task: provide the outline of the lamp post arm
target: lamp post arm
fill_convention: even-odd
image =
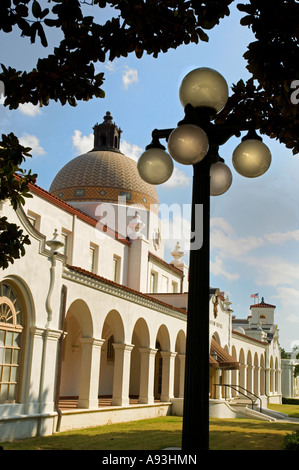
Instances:
[[[252,132],[254,126],[252,122],[244,121],[236,121],[233,123],[219,123],[211,121],[212,113],[209,108],[194,108],[190,105],[187,105],[185,109],[185,118],[179,122],[178,126],[185,124],[191,124],[196,125],[202,128],[206,134],[210,143],[216,144],[219,146],[224,145],[232,136],[240,137],[242,131]],[[152,132],[152,142],[146,147],[147,149],[155,147],[166,149],[163,145],[160,144],[160,139],[165,139],[167,143],[170,134],[175,128],[169,128],[167,129],[154,129]]]
[[[167,141],[171,132],[175,129],[174,128],[170,128],[168,129],[154,129],[152,133],[152,138],[164,139]]]
[[[164,146],[160,143],[160,139],[166,139],[167,142],[169,136],[173,129],[164,129],[158,130],[160,129],[154,129],[152,132],[152,140],[150,144],[146,146],[146,150],[148,150],[152,148],[159,148],[165,150],[165,146]]]

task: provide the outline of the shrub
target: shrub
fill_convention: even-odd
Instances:
[[[283,449],[286,450],[299,450],[299,430],[297,431],[295,431],[291,434],[287,434],[284,438],[283,445]]]
[[[288,398],[282,397],[282,404],[299,405],[299,399],[293,398]]]

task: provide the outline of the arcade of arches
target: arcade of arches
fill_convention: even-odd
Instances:
[[[185,333],[182,329],[177,332],[174,350],[171,351],[170,333],[164,323],[158,326],[155,336],[151,335],[149,326],[144,318],[140,317],[135,323],[129,336],[129,329],[118,310],[110,310],[103,319],[101,338],[94,338],[92,334],[94,327],[90,310],[83,300],[79,299],[71,303],[65,318],[64,335],[62,354],[60,388],[61,405],[71,398],[76,400],[78,408],[90,408],[98,406],[100,398],[109,398],[112,405],[125,406],[129,404],[130,398],[145,404],[150,404],[157,400],[168,401],[173,397],[183,398],[184,389]],[[279,392],[279,368],[276,360],[270,358],[269,367],[266,367],[265,352],[255,353],[233,346],[231,356],[226,348],[220,347],[219,335],[213,335],[211,342],[210,369],[210,398],[230,398],[238,395],[238,390],[243,389],[258,396]],[[20,400],[19,372],[22,354],[21,342],[26,317],[23,304],[17,288],[10,282],[1,282],[0,287],[1,291],[0,304],[0,403],[14,402]],[[226,384],[234,385],[227,389]]]
[[[123,406],[129,404],[129,398],[135,398],[140,403],[152,404],[155,400],[168,401],[172,397],[183,397],[184,368],[185,352],[185,331],[178,331],[175,345],[175,351],[171,351],[170,333],[164,323],[159,326],[155,338],[150,338],[150,330],[145,318],[140,318],[135,322],[129,343],[124,342],[127,336],[124,320],[119,312],[115,310],[108,312],[103,322],[101,338],[97,339],[88,336],[87,317],[90,316],[88,307],[82,300],[76,300],[70,307],[66,316],[60,394],[62,398],[78,397],[78,407],[90,407],[91,395],[95,398],[110,398],[113,405]],[[90,389],[96,386],[85,379],[90,373],[97,383],[97,397]]]

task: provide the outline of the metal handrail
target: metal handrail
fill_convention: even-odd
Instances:
[[[250,400],[251,401],[252,409],[254,409],[254,405],[255,401],[247,394],[250,394],[258,400],[259,400],[260,404],[260,412],[262,412],[262,402],[260,397],[256,395],[252,392],[239,385],[225,384],[214,384],[215,386],[226,387],[229,387],[233,389]],[[240,389],[244,390],[247,393],[243,393]],[[225,389],[225,399],[227,398],[226,395],[226,388]]]

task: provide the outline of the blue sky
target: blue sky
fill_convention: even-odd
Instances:
[[[251,31],[239,25],[240,14],[233,4],[230,17],[223,20],[221,25],[208,32],[210,39],[208,43],[184,46],[162,55],[157,60],[145,54],[140,61],[132,55],[127,58],[96,65],[98,71],[104,71],[106,79],[103,87],[106,93],[105,99],[96,99],[81,103],[75,108],[54,103],[42,108],[25,105],[12,112],[0,106],[0,133],[14,132],[25,143],[33,148],[33,158],[25,165],[38,173],[37,184],[47,190],[59,169],[74,157],[90,149],[92,128],[96,122],[102,122],[105,111],[110,111],[117,125],[122,128],[122,149],[125,154],[136,159],[151,139],[151,133],[154,128],[174,128],[184,115],[178,96],[179,85],[184,76],[193,69],[201,66],[214,68],[224,76],[230,86],[241,78],[245,80],[249,77],[243,55],[249,42],[253,40]],[[299,218],[298,210],[299,192],[299,158],[276,141],[263,137],[272,154],[272,163],[267,173],[258,179],[246,179],[236,173],[231,164],[232,152],[240,140],[233,138],[221,150],[221,155],[233,172],[233,184],[225,195],[211,198],[211,263],[210,284],[229,294],[236,317],[246,318],[250,312],[249,307],[254,302],[250,295],[257,292],[266,302],[276,305],[275,321],[279,324],[281,346],[287,350],[299,343]],[[34,66],[38,58],[47,52],[38,45],[30,45],[29,40],[20,38],[17,32],[12,35],[1,34],[1,63],[29,70]],[[160,203],[190,206],[192,168],[176,164],[173,179],[157,188]],[[171,260],[170,252],[176,243],[173,239],[167,246],[166,259]],[[189,224],[188,209],[185,215],[185,225]],[[52,32],[52,40],[57,39]]]

